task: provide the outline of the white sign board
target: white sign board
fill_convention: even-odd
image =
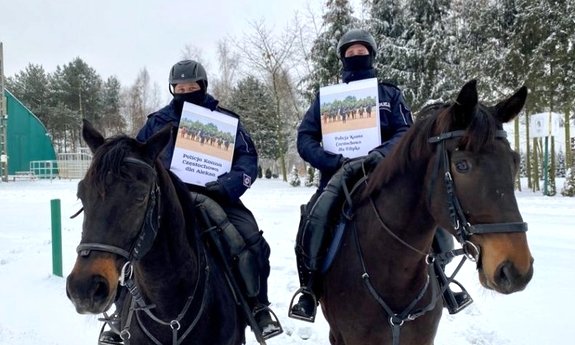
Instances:
[[[561,114],[555,113],[541,113],[539,114],[535,114],[530,116],[530,131],[531,137],[535,138],[539,137],[556,136],[558,135],[560,128],[560,124]]]
[[[372,78],[363,80],[327,86],[320,88],[320,110],[323,147],[326,151],[352,158],[367,155],[370,150],[381,144],[381,134],[379,118],[378,82],[376,78]]]
[[[176,174],[181,180],[187,183],[203,186],[208,182],[215,181],[217,177],[231,170],[238,124],[238,119],[229,115],[185,102],[180,120],[177,139],[172,158],[170,170]]]

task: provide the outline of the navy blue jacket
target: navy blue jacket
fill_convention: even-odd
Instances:
[[[224,174],[218,177],[218,180],[226,190],[231,202],[236,202],[257,178],[257,164],[258,156],[254,145],[251,139],[239,121],[232,163],[230,172]],[[171,140],[161,155],[160,159],[165,168],[169,169],[175,145],[175,136],[179,123],[181,114],[177,112],[173,99],[167,106],[149,115],[146,122],[137,135],[136,139],[141,142],[147,141],[153,134],[161,129],[167,122],[172,122],[174,129]],[[207,94],[203,107],[231,115],[239,119],[238,115],[228,110],[218,107],[218,101],[214,99],[211,95]],[[190,186],[201,193],[202,187]]]
[[[329,180],[338,169],[342,155],[328,152],[324,150],[321,144],[322,139],[321,126],[319,92],[313,103],[306,113],[298,129],[297,145],[298,153],[303,159],[321,172],[321,178],[318,190],[321,192]],[[394,85],[382,82],[379,82],[379,108],[382,144],[374,149],[382,153],[385,157],[413,123],[411,112],[404,100],[400,89]]]

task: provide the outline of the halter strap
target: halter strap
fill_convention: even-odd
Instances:
[[[434,171],[431,178],[428,199],[429,204],[431,201],[431,191],[440,170],[440,166],[443,165],[444,176],[444,180],[447,196],[449,214],[451,219],[452,227],[457,231],[459,243],[463,245],[469,242],[470,237],[474,234],[527,232],[528,227],[526,222],[509,222],[499,223],[477,224],[471,225],[467,220],[455,192],[455,185],[452,178],[450,170],[450,162],[445,145],[445,141],[451,139],[461,137],[467,132],[463,130],[447,132],[427,139],[429,143],[437,143]],[[495,138],[507,138],[507,133],[503,130],[497,130],[495,134]],[[477,249],[475,257],[479,255],[479,251]]]
[[[130,251],[124,249],[113,245],[98,243],[82,243],[76,247],[76,252],[82,256],[88,256],[91,250],[107,252],[119,255],[129,261],[136,261],[141,258],[151,249],[159,228],[160,222],[159,200],[161,195],[160,189],[157,183],[157,174],[154,168],[149,164],[139,159],[128,157],[123,162],[137,165],[148,169],[152,172],[154,179],[150,189],[148,202],[143,222],[138,236]],[[75,214],[74,217],[83,210],[83,208]]]

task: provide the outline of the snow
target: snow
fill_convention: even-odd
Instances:
[[[80,239],[82,215],[74,219],[68,218],[81,207],[75,196],[77,181],[55,180],[51,181],[27,181],[0,183],[0,345],[70,345],[95,344],[101,325],[96,316],[78,315],[65,294],[65,277],[71,270],[76,256],[75,249]],[[518,345],[567,344],[572,337],[572,311],[575,307],[575,302],[570,293],[575,283],[572,264],[575,255],[575,199],[561,196],[547,197],[528,191],[526,187],[516,195],[524,218],[529,224],[528,237],[532,254],[535,259],[533,280],[524,291],[506,296],[487,291],[480,286],[473,265],[467,261],[458,277],[472,295],[476,302],[457,315],[449,315],[445,310],[436,339],[436,345],[461,344],[485,345],[490,344]],[[322,316],[313,324],[288,318],[287,311],[293,293],[298,286],[293,247],[299,218],[299,205],[306,202],[313,193],[315,188],[293,187],[279,179],[263,179],[257,181],[242,199],[255,215],[272,249],[270,285],[270,301],[284,328],[284,334],[267,341],[268,344],[328,344],[328,326]],[[63,263],[64,278],[52,275],[52,258],[50,202],[53,198],[61,200]],[[256,344],[253,334],[247,329],[248,344]],[[563,184],[562,180],[557,182],[559,189]]]

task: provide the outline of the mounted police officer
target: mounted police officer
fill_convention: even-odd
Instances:
[[[218,106],[218,101],[207,92],[208,80],[205,69],[198,61],[184,60],[174,64],[169,73],[169,89],[174,98],[168,105],[149,115],[147,120],[135,139],[144,142],[170,121],[174,126],[173,134],[170,142],[159,158],[165,168],[169,170],[174,149],[176,137],[184,102],[187,102],[238,118],[238,126],[232,163],[230,171],[218,177],[216,181],[207,183],[204,187],[187,184],[196,203],[208,204],[213,209],[214,200],[225,213],[218,221],[225,225],[222,230],[223,247],[232,252],[227,253],[236,265],[237,275],[243,286],[243,294],[247,295],[247,301],[264,339],[280,334],[282,330],[278,320],[272,317],[269,307],[267,279],[270,273],[270,266],[269,262],[270,248],[263,236],[251,211],[246,208],[240,198],[257,178],[257,155],[254,144],[239,120],[239,115]],[[112,331],[105,331],[100,338],[100,344],[122,344],[120,337]],[[119,314],[118,310],[114,313]]]
[[[321,284],[319,271],[330,239],[329,234],[340,220],[343,200],[341,191],[343,184],[350,185],[358,179],[361,172],[367,173],[373,169],[391,150],[413,123],[411,112],[405,101],[399,88],[389,83],[378,82],[379,105],[374,108],[378,110],[381,133],[381,144],[371,150],[367,156],[351,160],[341,154],[336,154],[323,150],[320,113],[320,100],[318,94],[306,113],[298,129],[297,148],[300,155],[303,159],[321,172],[321,178],[319,187],[306,206],[302,205],[302,214],[295,246],[297,265],[301,287],[294,296],[300,295],[297,303],[290,307],[289,317],[314,322]],[[351,29],[342,36],[337,46],[337,53],[343,65],[341,78],[344,83],[376,77],[376,72],[373,66],[377,50],[376,42],[369,32],[359,29]],[[434,244],[434,250],[446,251],[453,248],[453,241],[449,233],[440,244]],[[472,299],[463,291],[458,297],[459,306],[449,306],[450,312],[470,304]],[[448,288],[446,293],[454,295]]]

